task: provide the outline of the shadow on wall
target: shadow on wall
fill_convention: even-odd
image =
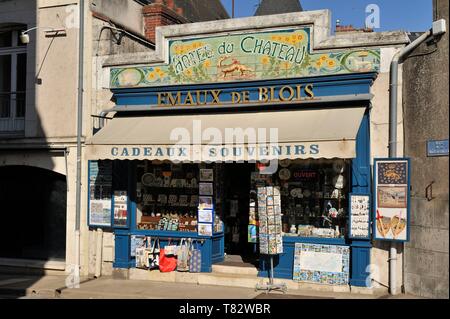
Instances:
[[[36,31],[30,31],[30,43],[22,45],[19,39],[12,39],[12,45],[18,48],[22,57],[14,56],[16,49],[9,53],[8,61],[9,69],[0,68],[0,92],[8,92],[8,99],[4,99],[0,105],[1,109],[9,108],[10,112],[7,119],[12,122],[17,119],[25,121],[26,128],[12,130],[4,127],[0,131],[0,209],[2,230],[0,234],[0,294],[15,298],[25,295],[28,289],[46,274],[43,265],[50,262],[64,261],[66,257],[67,201],[67,168],[57,167],[55,160],[64,163],[64,151],[50,152],[42,122],[42,114],[39,114],[37,93],[39,85],[45,84],[45,69],[54,62],[46,57],[54,49],[53,45],[59,38],[52,38],[47,47],[43,48],[41,57],[36,53],[41,35],[36,36]],[[13,29],[15,38],[22,31],[36,26],[37,20],[36,3],[31,1],[13,4],[0,2],[0,36]],[[45,92],[51,92],[51,88],[46,88]],[[2,42],[0,37],[0,50],[2,50]],[[24,109],[21,115],[19,109]],[[12,80],[17,78],[17,82]]]

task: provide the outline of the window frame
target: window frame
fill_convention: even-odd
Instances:
[[[0,120],[5,121],[10,121],[14,122],[16,119],[24,121],[26,114],[26,105],[23,116],[17,116],[17,95],[22,94],[26,97],[26,83],[24,91],[17,91],[17,68],[18,56],[21,54],[25,54],[25,59],[27,59],[27,46],[25,45],[21,46],[19,42],[19,35],[24,26],[21,26],[9,31],[12,33],[12,41],[10,47],[6,47],[0,48],[0,56],[11,56],[10,92],[0,92],[0,94],[5,95],[10,97],[9,113],[9,117],[0,117]],[[7,131],[0,129],[0,132],[9,132]],[[23,129],[19,130],[13,130],[16,131],[22,131]],[[26,98],[25,99],[25,106],[26,104]]]

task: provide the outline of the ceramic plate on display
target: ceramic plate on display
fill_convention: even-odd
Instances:
[[[289,169],[283,168],[285,169],[281,169],[279,173],[279,178],[282,180],[286,180],[290,179],[291,175],[291,173]]]
[[[344,162],[342,161],[334,161],[332,167],[333,167],[333,171],[337,173],[343,173],[344,169]]]
[[[303,197],[302,194],[302,189],[300,188],[295,188],[291,190],[290,195],[295,198],[295,197],[299,197],[299,198]]]
[[[337,189],[341,189],[343,188],[345,183],[344,182],[344,176],[342,175],[338,175],[333,178],[333,183],[335,188]]]
[[[141,179],[142,184],[146,186],[151,186],[153,183],[155,179],[155,178],[154,174],[150,173],[147,173],[143,175]]]
[[[281,167],[285,168],[289,166],[290,164],[290,159],[282,159],[284,160],[280,160],[279,163]]]

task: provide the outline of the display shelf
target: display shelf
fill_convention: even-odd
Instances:
[[[197,235],[197,232],[183,232],[175,231],[153,230],[141,230],[137,229],[132,232],[132,233],[136,235],[143,235],[152,237],[171,238],[197,238],[208,239],[211,237]]]
[[[283,235],[283,241],[286,242],[291,242],[295,243],[296,242],[307,243],[326,244],[345,245],[346,243],[346,239],[344,238],[331,238],[311,237],[290,236],[287,236]]]

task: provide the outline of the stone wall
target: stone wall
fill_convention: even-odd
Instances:
[[[411,241],[405,245],[405,292],[424,297],[437,298],[449,298],[449,203],[448,156],[442,157],[427,157],[426,142],[433,139],[449,139],[449,113],[448,80],[449,72],[448,49],[448,32],[436,41],[423,44],[411,54],[404,64],[403,99],[403,107],[405,114],[405,155],[411,158],[412,169],[411,174]],[[449,2],[445,0],[434,0],[434,21],[443,18],[447,21],[448,30],[448,18]],[[432,182],[433,199],[428,201],[425,195],[425,188]]]

